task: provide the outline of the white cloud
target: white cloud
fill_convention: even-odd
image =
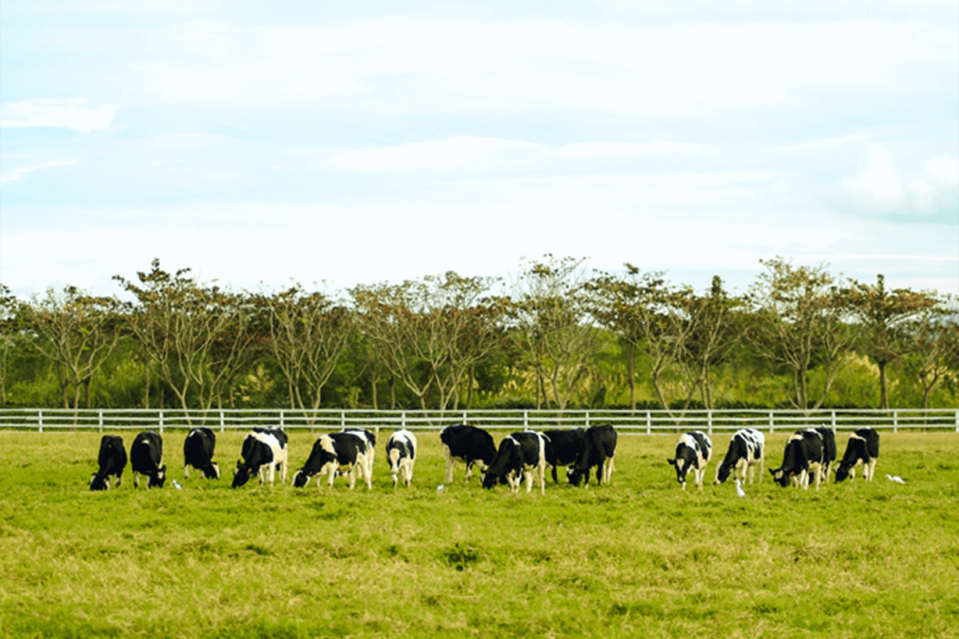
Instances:
[[[879,144],[871,144],[867,156],[868,168],[854,175],[843,179],[838,189],[838,202],[852,210],[857,210],[904,214],[916,213],[925,214],[956,208],[959,182],[959,159],[942,156],[933,158],[924,162],[921,170],[904,171],[898,168],[892,154]]]
[[[627,158],[631,156],[680,155],[700,153],[704,145],[658,141],[646,143],[598,142],[575,143],[556,148],[530,142],[463,136],[444,139],[371,149],[354,149],[338,151],[321,164],[324,169],[356,171],[423,171],[492,170],[522,167],[530,168],[545,162]]]
[[[137,64],[146,90],[178,103],[276,105],[328,104],[376,112],[407,113],[565,109],[672,117],[698,116],[742,107],[792,104],[808,91],[887,90],[939,90],[942,80],[928,70],[956,65],[957,34],[917,23],[891,24],[861,21],[826,24],[695,24],[641,27],[620,23],[596,22],[471,23],[420,19],[390,19],[327,27],[235,29],[208,23],[183,25],[161,37],[158,54]]]
[[[43,99],[21,101],[6,104],[0,112],[0,126],[17,127],[35,127],[40,126],[69,128],[83,133],[109,128],[117,107],[113,106],[88,107],[83,106],[89,101],[85,99]]]
[[[49,161],[36,165],[17,169],[8,175],[0,177],[0,183],[7,183],[21,180],[27,173],[70,165],[76,163],[76,160],[61,160],[59,161]]]
[[[924,162],[924,169],[936,180],[945,185],[949,185],[954,186],[959,184],[959,158],[943,157],[937,157]]]

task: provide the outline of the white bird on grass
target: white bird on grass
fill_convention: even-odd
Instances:
[[[182,487],[176,479],[173,480],[173,484],[177,490],[182,490]]]
[[[735,482],[737,494],[740,497],[745,497],[746,495],[745,491],[742,488],[740,479],[736,478]]]
[[[886,476],[888,480],[892,481],[899,484],[904,484],[905,480],[898,476],[892,476],[887,474]]]

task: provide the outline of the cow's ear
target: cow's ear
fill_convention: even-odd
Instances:
[[[675,467],[676,461],[676,460],[667,458],[667,462],[671,465],[674,465]]]

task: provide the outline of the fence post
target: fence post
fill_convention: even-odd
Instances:
[[[523,420],[524,430],[529,430],[528,411],[529,410],[524,410],[523,416]]]
[[[836,431],[836,411],[832,409],[831,414],[831,427],[834,434]]]
[[[401,414],[401,423],[402,429],[406,429],[406,413],[404,410]]]
[[[707,412],[707,426],[708,434],[711,435],[713,434],[712,423],[712,411],[710,410],[708,411]]]
[[[39,429],[38,431],[39,433],[43,433],[43,412],[42,410],[38,410],[38,425]]]
[[[221,433],[225,432],[225,422],[224,411],[220,409],[219,413],[220,423],[220,429]]]
[[[98,420],[99,432],[102,433],[103,431],[103,413],[102,409],[98,411]]]
[[[893,429],[894,433],[898,433],[898,413],[897,411],[893,411]]]
[[[341,411],[341,429],[345,429],[346,427],[346,422],[345,411]]]
[[[280,409],[279,414],[279,426],[282,431],[284,428],[284,423],[285,411]]]
[[[462,422],[464,425],[468,423],[467,415],[467,411],[464,410],[462,413]]]
[[[646,413],[646,433],[647,435],[651,435],[651,411],[647,410]]]
[[[589,410],[585,410],[585,427],[588,428],[590,427],[590,421]]]
[[[774,415],[773,411],[769,411],[769,432],[772,433],[774,432]]]
[[[164,430],[164,414],[162,409],[158,411],[159,429],[160,434],[163,434]]]
[[[959,410],[957,410],[955,416],[955,429],[956,433],[959,433]]]

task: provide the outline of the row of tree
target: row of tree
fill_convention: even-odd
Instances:
[[[575,403],[576,392],[596,370],[597,360],[615,343],[633,407],[637,404],[637,380],[650,386],[662,407],[713,406],[716,373],[734,366],[738,373],[776,380],[782,404],[798,408],[824,406],[838,374],[855,354],[868,357],[878,369],[880,407],[889,407],[888,367],[897,361],[921,388],[924,409],[936,388],[949,388],[954,397],[959,361],[959,310],[953,297],[904,289],[887,290],[882,274],[871,284],[834,278],[825,266],[796,266],[781,257],[761,262],[764,269],[744,296],[729,295],[718,275],[704,294],[666,280],[663,273],[643,272],[629,264],[616,273],[588,271],[581,259],[547,257],[524,263],[513,281],[451,273],[394,284],[361,285],[337,295],[296,285],[274,293],[237,292],[194,280],[188,269],[167,273],[157,260],[134,280],[115,278],[132,303],[113,296],[94,296],[72,287],[21,301],[2,288],[0,399],[5,403],[11,359],[33,353],[54,370],[63,407],[91,406],[91,389],[109,361],[135,362],[142,375],[142,406],[171,397],[183,409],[234,406],[252,381],[283,386],[287,406],[311,410],[324,406],[324,390],[332,377],[349,380],[337,402],[353,406],[398,406],[411,397],[418,407],[473,407],[477,390],[508,387],[528,389],[530,405],[563,409]]]

